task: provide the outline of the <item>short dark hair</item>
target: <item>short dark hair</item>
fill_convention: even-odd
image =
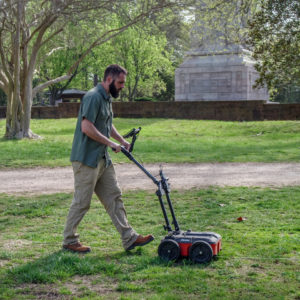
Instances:
[[[118,76],[122,73],[124,73],[126,76],[127,74],[128,73],[126,69],[117,64],[112,64],[107,67],[104,73],[104,81],[106,80],[108,76],[112,76],[114,78]]]

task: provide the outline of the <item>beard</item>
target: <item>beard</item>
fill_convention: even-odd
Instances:
[[[119,89],[118,91],[115,85],[115,80],[113,80],[109,86],[109,91],[110,93],[113,98],[117,98],[119,95]]]

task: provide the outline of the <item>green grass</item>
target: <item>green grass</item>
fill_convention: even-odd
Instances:
[[[131,128],[141,126],[142,130],[136,144],[135,155],[145,163],[154,162],[265,162],[285,162],[300,161],[300,121],[235,122],[207,121],[160,119],[124,119],[116,118],[114,122],[121,134],[126,134]],[[76,119],[40,120],[33,119],[30,124],[33,131],[44,138],[40,140],[6,140],[0,137],[0,167],[28,167],[45,166],[49,167],[70,165],[69,159]],[[128,162],[127,158],[121,154],[112,154],[114,162]],[[0,134],[4,135],[5,120],[0,120]]]
[[[142,234],[153,233],[156,237],[155,241],[143,248],[127,253],[123,251],[118,234],[100,203],[94,197],[91,209],[82,222],[79,229],[83,241],[92,247],[93,252],[84,256],[61,251],[62,233],[72,194],[64,194],[18,197],[0,193],[0,299],[170,299],[300,299],[299,287],[300,281],[299,262],[300,238],[299,231],[300,187],[289,187],[278,189],[240,188],[214,188],[181,192],[172,191],[172,197],[179,222],[182,228],[197,231],[215,231],[223,236],[223,248],[218,259],[207,265],[193,265],[187,259],[174,263],[165,263],[157,257],[157,246],[164,235],[162,214],[154,194],[142,191],[126,193],[124,198],[130,223]],[[118,119],[114,122],[121,134],[127,133],[131,128],[141,126],[142,130],[135,149],[136,158],[145,162],[299,162],[300,138],[300,121],[235,122],[151,119]],[[76,119],[61,119],[57,120],[32,120],[31,127],[34,132],[42,136],[43,140],[10,140],[0,139],[0,168],[14,168],[43,166],[50,167],[70,165],[69,160]],[[112,154],[114,162],[128,162],[127,158],[120,154]],[[4,134],[5,120],[0,120],[0,135]],[[243,223],[236,220],[241,216],[247,218]]]
[[[223,238],[223,248],[218,259],[207,265],[194,265],[185,259],[175,263],[167,263],[160,260],[157,255],[157,248],[161,239],[164,235],[162,214],[154,193],[140,191],[125,193],[124,199],[130,223],[142,234],[153,233],[156,238],[154,242],[140,249],[127,253],[122,249],[119,237],[104,209],[95,197],[90,210],[83,220],[79,228],[82,241],[92,247],[92,253],[83,256],[66,252],[60,250],[64,223],[72,195],[64,194],[20,197],[0,194],[0,299],[186,299],[299,299],[300,274],[299,270],[300,194],[300,187],[289,187],[277,189],[247,188],[212,188],[182,192],[172,191],[173,203],[182,229],[191,229],[195,231],[212,231],[220,233]],[[241,216],[247,218],[243,223],[236,220]]]

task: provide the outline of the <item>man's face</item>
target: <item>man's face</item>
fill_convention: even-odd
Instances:
[[[112,81],[109,86],[109,91],[112,97],[116,98],[118,97],[120,92],[125,86],[126,79],[126,75],[124,73],[120,73],[119,76],[112,80]]]

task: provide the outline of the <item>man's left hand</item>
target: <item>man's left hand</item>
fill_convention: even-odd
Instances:
[[[131,144],[126,141],[125,140],[122,144],[122,146],[124,146],[127,151],[129,151]]]

